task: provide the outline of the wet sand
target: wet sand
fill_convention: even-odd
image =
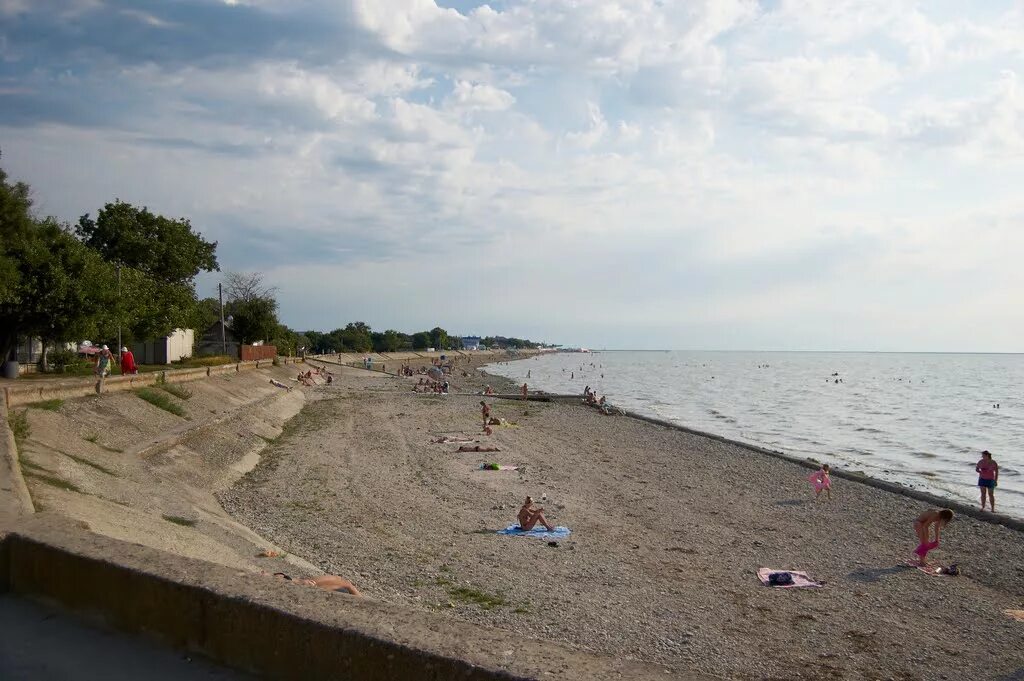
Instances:
[[[693,669],[731,679],[841,678],[852,679],[997,679],[1024,676],[1024,627],[1001,612],[1024,607],[1024,534],[999,526],[959,517],[947,530],[932,560],[961,565],[963,577],[930,576],[903,565],[915,545],[911,523],[924,503],[845,480],[835,480],[832,502],[814,503],[805,468],[733,445],[620,416],[604,416],[582,405],[493,400],[494,414],[519,424],[481,435],[479,395],[432,396],[409,392],[416,381],[344,368],[334,385],[308,390],[309,403],[255,469],[219,498],[227,510],[255,531],[328,572],[352,578],[368,597],[446,613],[450,617],[496,626],[586,650],[656,663],[678,672]],[[512,523],[526,493],[545,506],[554,524],[570,526],[574,534],[554,547],[535,539],[499,536],[493,532]],[[804,570],[826,585],[822,589],[775,590],[762,586],[755,575],[758,567]],[[457,453],[458,444],[430,444],[441,434],[470,437],[501,448],[501,453]],[[455,374],[454,391],[480,391],[485,382],[512,392],[504,378],[471,376]],[[483,461],[520,466],[520,470],[482,471]]]

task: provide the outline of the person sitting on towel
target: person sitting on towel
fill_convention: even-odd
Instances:
[[[532,530],[539,521],[549,532],[555,529],[546,519],[543,514],[544,508],[533,508],[533,497],[527,496],[523,505],[518,513],[518,521],[521,530],[526,531]]]

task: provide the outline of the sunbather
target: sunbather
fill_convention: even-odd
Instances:
[[[523,505],[519,511],[517,516],[520,528],[524,531],[530,531],[539,522],[549,531],[556,529],[548,522],[543,514],[544,508],[533,508],[533,497],[527,496]]]
[[[469,445],[461,445],[457,451],[460,452],[495,452],[502,451],[498,448],[493,446]]]
[[[354,596],[362,596],[361,592],[349,580],[333,575],[323,575],[318,577],[294,579],[285,573],[278,572],[273,575],[286,581],[291,581],[301,585],[314,586],[328,591],[348,593]]]

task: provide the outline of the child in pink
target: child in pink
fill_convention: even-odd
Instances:
[[[808,481],[811,483],[815,490],[815,500],[817,501],[822,491],[825,491],[828,499],[831,500],[831,493],[830,466],[825,463],[819,470],[814,472],[808,477]]]

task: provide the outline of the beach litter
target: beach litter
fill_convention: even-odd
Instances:
[[[527,531],[522,530],[518,524],[515,524],[496,532],[498,534],[512,536],[521,536],[549,540],[567,538],[571,533],[569,528],[562,526],[557,526],[551,531],[546,530],[543,526],[539,526]]]
[[[519,467],[512,465],[504,465],[491,462],[486,463],[482,463],[478,466],[480,470],[491,470],[495,471],[508,470],[517,470]]]
[[[757,572],[757,576],[764,585],[776,588],[803,588],[820,587],[824,584],[811,580],[808,576],[806,572],[789,570],[778,570],[767,568],[760,568]]]

